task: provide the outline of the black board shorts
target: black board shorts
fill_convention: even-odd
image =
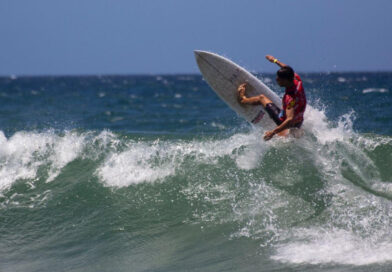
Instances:
[[[283,122],[280,118],[280,113],[281,115],[282,110],[273,103],[268,103],[265,108],[265,109],[270,117],[276,124],[278,126]],[[300,128],[302,126],[302,122],[298,122],[300,123],[297,123],[290,127]]]

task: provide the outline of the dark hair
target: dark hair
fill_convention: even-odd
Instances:
[[[277,71],[277,76],[282,79],[293,80],[294,78],[294,70],[289,66],[285,66],[283,67]]]

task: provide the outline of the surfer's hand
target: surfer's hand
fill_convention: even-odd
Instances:
[[[266,55],[266,59],[272,63],[274,62],[275,58],[274,57],[270,55]]]
[[[275,132],[273,131],[267,131],[264,135],[264,140],[267,141],[271,139],[275,134]]]

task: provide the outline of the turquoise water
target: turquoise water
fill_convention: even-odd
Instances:
[[[391,95],[392,73],[339,73],[333,74],[302,74],[310,105],[305,115],[305,136],[298,140],[278,138],[266,143],[262,139],[262,131],[251,127],[217,98],[199,75],[158,76],[27,77],[0,78],[0,271],[390,271],[392,267],[392,184],[392,100]],[[281,96],[272,75],[258,75]]]

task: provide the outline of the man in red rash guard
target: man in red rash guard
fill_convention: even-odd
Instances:
[[[247,98],[245,94],[247,83],[241,84],[238,89],[239,100],[241,104],[262,105],[265,109],[271,118],[277,125],[275,129],[266,132],[264,136],[264,140],[269,140],[276,134],[282,136],[286,136],[291,128],[299,129],[303,122],[303,117],[306,107],[306,97],[301,79],[294,71],[291,67],[281,62],[272,56],[268,55],[267,54],[266,59],[273,63],[276,63],[280,68],[277,72],[277,76],[276,80],[280,87],[285,87],[285,93],[282,100],[282,110],[270,100],[270,99],[263,95],[256,96]]]

